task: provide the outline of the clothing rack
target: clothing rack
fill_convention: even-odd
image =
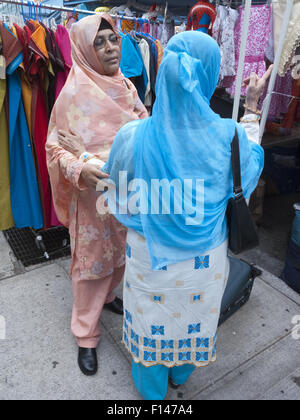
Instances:
[[[283,20],[283,22],[278,45],[274,61],[274,67],[269,82],[267,94],[263,104],[261,121],[260,128],[260,141],[262,140],[271,102],[272,93],[274,89],[278,69],[283,48],[288,28],[289,21],[291,16],[292,10],[294,4],[294,0],[288,0]]]
[[[38,13],[39,8],[43,9],[47,9],[57,11],[74,13],[79,14],[93,15],[98,13],[94,11],[84,10],[73,8],[59,6],[49,5],[41,3],[31,1],[15,0],[1,0],[0,3],[4,3],[16,5],[21,7],[26,6],[31,8],[35,8]],[[135,22],[143,21],[143,23],[151,23],[151,20],[143,18],[139,18],[126,16],[122,14],[123,15],[111,15],[112,18],[120,18],[124,20]],[[156,24],[163,23],[156,20]]]
[[[280,33],[280,37],[275,57],[273,70],[269,82],[267,94],[263,104],[262,115],[260,127],[260,143],[261,143],[271,103],[271,99],[275,84],[278,69],[286,35],[294,1],[295,0],[288,0],[283,20],[282,28]],[[237,77],[237,88],[235,92],[233,112],[232,118],[237,121],[241,94],[242,78],[245,56],[246,41],[248,36],[250,11],[252,4],[252,0],[246,0],[245,9],[245,19],[242,34],[240,53]]]

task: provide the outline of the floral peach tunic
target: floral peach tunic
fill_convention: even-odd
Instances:
[[[97,14],[83,19],[73,25],[70,34],[73,65],[66,83],[59,96],[53,109],[50,122],[46,147],[47,155],[47,162],[50,178],[55,209],[60,222],[69,228],[71,242],[73,262],[71,272],[75,264],[79,265],[81,279],[98,279],[111,274],[114,269],[122,266],[125,262],[125,252],[126,230],[107,210],[101,214],[97,211],[96,206],[100,193],[87,187],[80,179],[83,163],[72,154],[60,147],[58,143],[58,130],[63,129],[81,136],[83,140],[87,151],[106,160],[116,133],[126,123],[135,119],[147,117],[147,111],[139,99],[134,85],[119,72],[116,76],[111,77],[103,75],[103,70],[93,47],[94,40],[103,17],[113,25],[110,16],[105,14],[101,15]]]

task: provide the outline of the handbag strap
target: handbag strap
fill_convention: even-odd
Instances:
[[[237,129],[235,129],[235,134],[233,139],[231,143],[231,159],[232,163],[233,179],[233,192],[235,196],[235,197],[243,194],[241,183],[240,159],[239,144],[239,139]]]

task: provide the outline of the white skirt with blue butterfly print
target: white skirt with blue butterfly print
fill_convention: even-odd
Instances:
[[[216,360],[216,335],[222,299],[229,273],[229,261],[227,255],[227,241],[215,249],[198,256],[190,260],[167,266],[159,271],[152,271],[146,240],[134,230],[128,229],[126,255],[126,268],[124,278],[124,309],[123,342],[135,361],[147,367],[157,365],[164,365],[168,367],[192,364],[198,367],[207,365]]]

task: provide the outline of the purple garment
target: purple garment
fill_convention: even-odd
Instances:
[[[294,81],[291,75],[291,70],[283,78],[277,75],[275,84],[274,88],[274,92],[280,93],[285,95],[281,95],[273,93],[272,96],[268,117],[269,120],[272,120],[281,116],[287,113],[292,98],[291,97],[292,93],[293,81]],[[261,108],[264,100],[266,96],[268,86],[266,85],[264,92],[260,101],[259,107]]]
[[[266,5],[251,6],[249,27],[249,31],[246,46],[246,52],[243,75],[243,80],[250,76],[251,72],[255,72],[260,77],[266,72],[266,66],[264,61],[265,51],[269,38],[271,27],[271,8]],[[241,39],[244,19],[245,11],[245,7],[240,7],[238,20],[235,29],[234,37],[235,41],[235,56],[236,60],[235,67],[237,73]],[[234,83],[228,91],[233,97],[235,93],[236,77]],[[246,94],[246,88],[242,88],[241,94],[245,96]]]

